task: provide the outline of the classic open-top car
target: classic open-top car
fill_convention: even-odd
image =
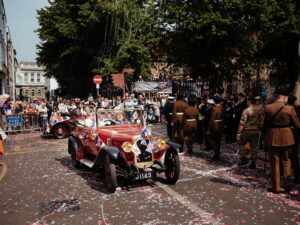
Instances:
[[[74,124],[76,120],[80,118],[78,115],[62,114],[61,115],[55,116],[50,118],[49,123],[48,123],[46,128],[44,131],[44,135],[48,135],[51,134],[55,137],[59,139],[65,138],[72,132],[74,128]]]
[[[162,139],[157,139],[152,136],[150,130],[146,127],[143,117],[143,111],[139,109],[124,110],[124,109],[105,110],[97,109],[96,118],[91,117],[85,119],[93,122],[86,123],[79,120],[75,127],[75,130],[69,138],[68,147],[68,151],[71,156],[73,166],[77,168],[82,164],[90,168],[104,169],[105,181],[107,187],[107,191],[114,192],[117,186],[117,176],[123,176],[131,180],[137,180],[154,179],[158,173],[165,173],[167,183],[171,184],[175,184],[179,178],[180,168],[180,164],[178,154],[180,150],[181,146],[172,142],[167,142]],[[97,128],[91,128],[85,124],[94,124],[90,126]]]

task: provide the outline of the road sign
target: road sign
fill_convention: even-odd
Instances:
[[[102,77],[100,75],[96,75],[95,77],[94,75],[93,82],[96,84],[101,84],[102,82]]]

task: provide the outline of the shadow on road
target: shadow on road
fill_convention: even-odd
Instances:
[[[65,157],[61,158],[56,158],[55,160],[59,162],[64,166],[70,171],[74,172],[85,180],[87,185],[91,187],[93,189],[105,194],[110,194],[107,189],[105,184],[105,180],[104,173],[103,169],[91,169],[83,165],[78,169],[74,168],[71,162],[71,157]],[[150,182],[144,181],[142,181],[134,182],[123,177],[119,176],[117,177],[118,181],[118,187],[119,187],[124,191],[131,191],[131,190],[145,186],[154,186],[156,185]]]

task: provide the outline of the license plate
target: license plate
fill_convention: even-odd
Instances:
[[[149,179],[152,178],[152,173],[150,172],[144,172],[139,174],[134,178],[137,180]]]

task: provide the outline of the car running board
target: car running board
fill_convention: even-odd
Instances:
[[[79,162],[90,168],[92,168],[95,164],[96,163],[92,161],[87,159],[80,159]]]

